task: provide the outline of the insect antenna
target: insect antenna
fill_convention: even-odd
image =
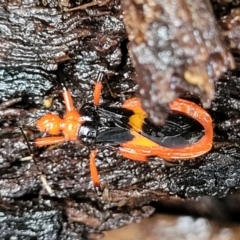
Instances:
[[[46,176],[44,175],[39,167],[35,157],[34,158],[34,154],[32,150],[28,139],[26,135],[23,130],[22,126],[19,127],[22,134],[27,144],[28,149],[30,156],[34,163],[38,171],[40,176],[40,180],[41,180],[44,187],[50,195],[51,193],[52,195],[53,191],[52,189],[49,185],[46,179]]]

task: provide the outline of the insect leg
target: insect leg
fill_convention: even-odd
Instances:
[[[96,150],[92,150],[90,154],[90,167],[91,177],[93,182],[95,186],[99,186],[100,184],[100,182],[97,169],[96,167],[95,158],[97,154],[97,150],[95,149]]]

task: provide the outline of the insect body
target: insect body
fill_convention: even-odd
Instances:
[[[118,147],[120,152],[123,156],[132,160],[142,161],[146,161],[149,156],[157,156],[165,159],[168,161],[173,161],[177,159],[187,159],[199,156],[209,151],[212,146],[213,130],[211,117],[206,111],[196,104],[182,99],[176,99],[170,106],[172,112],[170,115],[170,120],[161,128],[152,125],[147,119],[146,113],[141,107],[140,101],[136,98],[128,100],[120,107],[99,106],[99,97],[101,90],[101,83],[99,80],[96,84],[94,94],[94,104],[84,104],[79,111],[75,109],[70,92],[63,86],[63,96],[66,108],[66,113],[62,119],[56,114],[49,113],[37,120],[36,125],[39,130],[55,136],[44,137],[35,139],[35,143],[38,147],[70,141],[75,141],[79,140],[85,144],[92,147],[99,143],[108,143]],[[95,157],[98,150],[92,149],[90,155],[90,168],[92,179],[95,186],[100,183],[95,163]],[[194,129],[191,129],[192,123],[186,123],[186,121],[194,121],[198,136],[194,139],[190,136]],[[180,116],[182,122],[182,126],[177,125],[173,122]]]

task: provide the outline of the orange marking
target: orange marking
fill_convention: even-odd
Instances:
[[[138,160],[135,158],[142,156],[143,160],[147,156],[156,156],[161,157],[169,161],[173,161],[176,159],[187,159],[196,157],[204,154],[208,152],[212,147],[213,131],[212,124],[212,120],[209,114],[202,108],[196,104],[192,102],[186,100],[180,99],[176,99],[170,106],[171,110],[184,114],[196,120],[204,127],[205,133],[203,137],[197,142],[191,145],[186,146],[182,148],[170,148],[164,147],[148,139],[135,131],[131,131],[131,134],[134,135],[134,139],[128,142],[123,143],[120,150],[122,154],[133,160]],[[141,106],[139,100],[135,98],[128,102],[124,106],[135,111],[135,107],[140,110],[139,106]]]
[[[147,161],[149,156],[151,156],[150,151],[149,153],[149,149],[145,154],[142,150],[142,152],[139,152],[132,148],[128,148],[124,147],[125,148],[119,147],[121,155],[128,159],[138,161],[145,162]]]
[[[142,107],[141,103],[138,98],[134,97],[134,98],[129,99],[125,101],[124,102],[122,105],[123,108],[128,108],[126,109],[133,110],[137,108],[138,110],[139,108],[142,109]]]

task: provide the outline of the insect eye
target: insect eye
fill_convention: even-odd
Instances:
[[[95,130],[91,130],[90,132],[89,130],[88,136],[94,138],[96,137],[97,133],[97,131]]]

